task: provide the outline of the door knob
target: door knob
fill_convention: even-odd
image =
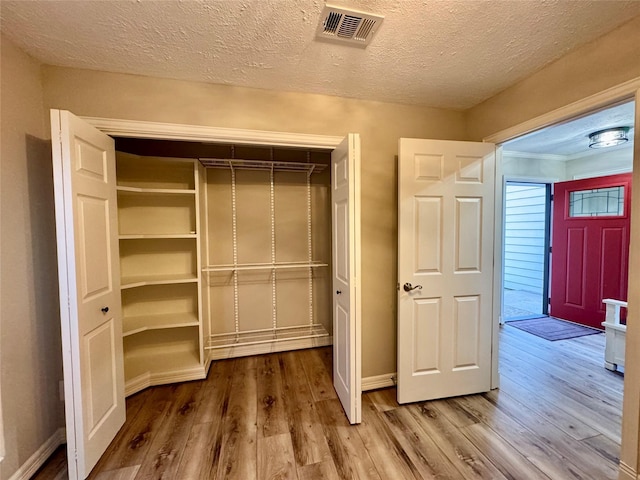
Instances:
[[[336,293],[338,295],[339,295],[343,292],[341,290],[337,290]]]
[[[422,289],[422,285],[418,285],[414,286],[413,287],[411,283],[405,283],[403,286],[404,291],[406,292],[410,292],[416,289],[420,290]]]
[[[107,306],[103,307],[102,306],[101,311],[106,314],[109,310],[109,307]]]

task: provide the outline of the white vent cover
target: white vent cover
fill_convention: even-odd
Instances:
[[[321,15],[316,35],[320,39],[334,41],[365,47],[369,44],[383,21],[384,17],[380,15],[371,14],[328,5],[325,6]]]

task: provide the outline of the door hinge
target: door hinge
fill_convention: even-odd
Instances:
[[[397,286],[397,290],[400,291],[400,284],[398,281]]]
[[[548,252],[551,253],[552,253],[552,246],[549,246],[549,248]]]

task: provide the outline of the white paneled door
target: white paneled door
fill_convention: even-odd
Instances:
[[[494,144],[413,139],[399,139],[399,154],[398,327],[398,402],[404,403],[483,392],[490,390],[492,369],[493,290],[494,280],[494,217],[495,149]]]
[[[349,134],[339,146],[333,151],[331,164],[332,203],[333,293],[333,376],[335,389],[351,424],[361,423],[361,384],[360,271],[360,223],[359,199],[360,191],[359,178],[360,140],[358,134]]]
[[[69,473],[69,479],[85,479],[126,419],[125,407],[117,217],[114,143],[112,139],[66,111],[51,110],[55,202],[64,376],[66,425]]]

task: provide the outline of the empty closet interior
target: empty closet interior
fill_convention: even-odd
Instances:
[[[127,396],[151,385],[203,378],[211,360],[332,344],[331,263],[330,150],[319,150],[124,138],[116,138],[116,166],[125,378]]]

